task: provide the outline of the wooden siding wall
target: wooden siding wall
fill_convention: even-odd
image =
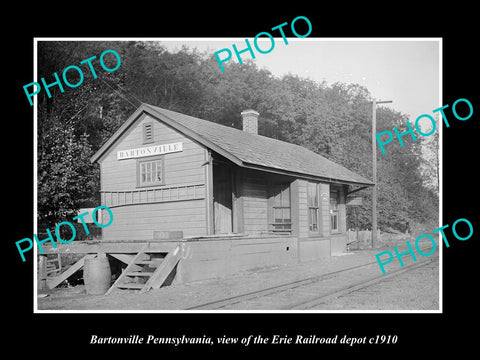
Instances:
[[[268,201],[268,196],[266,180],[263,176],[253,171],[245,171],[241,177],[243,186],[242,192],[243,206],[243,232],[247,234],[255,234],[268,231],[268,215],[267,211]]]
[[[347,190],[346,186],[341,186],[339,190],[339,195],[340,199],[339,206],[339,232],[342,233],[346,233],[347,229],[346,228],[346,194]]]
[[[307,186],[308,182],[305,180],[295,180],[298,184],[298,207],[299,205],[298,212],[298,219],[292,219],[292,221],[298,221],[299,229],[299,238],[305,238],[309,236],[309,221],[308,216],[307,193]]]
[[[342,253],[346,251],[346,239],[347,241],[346,232],[346,193],[347,187],[343,186],[336,187],[339,191],[338,217],[339,225],[338,223],[339,228],[339,232],[331,237],[331,254]]]
[[[165,154],[165,185],[175,185],[205,183],[204,167],[200,166],[204,163],[204,151],[203,147],[174,130],[156,120],[144,115],[137,122],[110,150],[107,155],[100,160],[101,174],[101,190],[114,191],[118,191],[135,189],[137,185],[137,159],[133,159],[117,160],[117,151],[149,146],[179,142],[183,143],[183,152]],[[143,123],[153,122],[154,142],[147,144],[143,144]]]
[[[308,182],[305,180],[296,179],[295,181],[298,192],[298,209],[295,210],[298,212],[298,218],[292,221],[298,221],[298,233],[300,238],[306,238],[315,234],[310,234],[309,229],[308,207],[307,190]],[[329,195],[330,185],[326,183],[320,183],[318,188],[319,204],[319,217],[318,222],[319,230],[319,234],[323,236],[330,236],[330,193]]]
[[[319,183],[319,196],[320,206],[319,210],[320,214],[319,224],[320,228],[320,233],[324,236],[329,236],[330,234],[330,185],[327,183]]]
[[[131,128],[104,157],[100,159],[101,181],[101,188],[102,192],[129,191],[135,191],[139,189],[157,189],[179,186],[193,185],[205,189],[205,152],[204,148],[175,130],[156,120],[143,114]],[[153,231],[169,231],[184,230],[184,236],[201,235],[206,235],[206,210],[205,199],[197,193],[193,199],[170,201],[159,203],[129,204],[112,208],[114,219],[112,224],[108,227],[103,229],[103,238],[107,240],[153,240]],[[167,144],[177,142],[183,142],[183,152],[164,154],[164,185],[152,187],[137,188],[137,159],[117,160],[117,151],[156,145]],[[143,123],[153,123],[153,130],[154,142],[143,144]]]
[[[298,179],[293,182],[292,189],[297,189],[298,193],[298,199],[297,203],[293,203],[294,209],[293,214],[296,214],[292,220],[298,222],[298,228],[297,233],[299,237],[298,254],[298,260],[301,262],[315,260],[330,256],[332,252],[342,252],[344,248],[345,237],[341,234],[336,235],[331,234],[330,221],[330,184],[326,183],[318,183],[319,212],[319,217],[318,222],[319,230],[317,234],[309,232],[308,203],[308,189],[308,181]],[[342,234],[345,231],[346,225],[345,191],[341,187],[340,192],[339,215],[339,229]]]
[[[151,241],[160,241],[154,239],[153,231],[183,231],[183,236],[190,236],[205,235],[206,231],[205,204],[204,200],[193,200],[189,201],[185,201],[130,205],[111,208],[114,218],[111,225],[103,229],[103,239],[110,241],[136,241],[140,240]]]

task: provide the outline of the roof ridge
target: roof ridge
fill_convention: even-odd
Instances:
[[[293,143],[283,140],[277,139],[260,134],[251,133],[234,127],[219,123],[209,120],[190,115],[181,113],[177,111],[172,110],[163,108],[156,106],[144,103],[146,105],[155,110],[173,112],[182,116],[185,116],[211,124],[223,127],[229,130],[236,131],[240,134],[240,133],[246,136],[259,137],[263,139],[267,139],[268,141],[279,142],[292,146],[298,147],[304,150],[310,151],[317,155],[324,157],[323,155],[318,154],[302,145],[297,144]],[[178,123],[175,119],[170,119],[172,120]],[[325,159],[329,160],[328,158]]]
[[[199,120],[207,123],[226,128],[229,131],[237,131],[240,135],[240,133],[245,136],[260,137],[269,141],[276,142],[280,142],[289,146],[300,148],[303,151],[307,151],[319,156],[332,163],[339,166],[343,166],[333,161],[321,154],[319,154],[312,150],[302,145],[297,144],[282,140],[269,137],[264,135],[251,133],[226,125],[209,120],[204,119],[172,110],[144,103],[155,110],[166,111],[175,113],[182,116],[186,116],[196,120]],[[173,121],[178,122],[177,120],[169,118]],[[352,170],[346,169],[350,171]]]
[[[149,113],[159,121],[163,121],[185,135],[195,139],[204,146],[224,156],[238,166],[262,169],[266,171],[278,171],[298,177],[309,179],[324,179],[351,184],[374,185],[372,181],[323,156],[304,146],[258,134],[254,134],[229,126],[146,103],[143,103],[92,157],[91,162],[96,161],[117,141],[121,134],[125,132],[143,112]]]

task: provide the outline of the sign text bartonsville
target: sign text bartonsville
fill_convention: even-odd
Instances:
[[[173,143],[139,148],[124,150],[117,151],[117,160],[122,160],[126,159],[144,157],[149,156],[160,155],[168,153],[179,152],[183,151],[183,147],[182,142],[176,142],[178,143]]]

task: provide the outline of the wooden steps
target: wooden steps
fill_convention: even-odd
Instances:
[[[162,259],[152,259],[150,260],[139,260],[137,263],[137,265],[150,265],[154,267],[157,267],[162,261]]]
[[[142,246],[134,256],[132,253],[112,253],[110,255],[127,264],[122,273],[104,295],[108,295],[116,289],[135,290],[143,293],[152,289],[159,289],[166,281],[166,280],[175,276],[174,270],[181,258],[181,247],[178,245],[172,249],[171,247],[161,251],[157,248],[151,250],[149,242]],[[41,275],[39,270],[39,279],[45,281],[46,288],[53,289],[76,272],[84,267],[85,259],[95,255],[91,254],[87,254],[63,272],[59,255],[57,259],[48,259],[48,263],[46,256],[42,257],[44,262],[39,262],[39,268],[43,267],[44,271]]]
[[[136,272],[131,272],[127,274],[127,276],[134,277],[144,276],[145,277],[150,277],[153,273],[154,272],[150,272],[144,271],[146,272],[138,271]]]
[[[143,288],[144,284],[130,283],[121,283],[123,284],[118,284],[117,287],[119,289],[125,289],[140,290]],[[105,295],[107,295],[106,293]]]
[[[143,293],[152,289],[160,288],[174,269],[180,259],[181,255],[180,246],[175,247],[173,250],[167,253],[149,252],[148,245],[135,255],[119,277],[104,295],[108,295],[116,289],[138,290]]]
[[[142,293],[146,292],[152,289],[156,289],[160,288],[172,272],[180,260],[182,252],[179,244],[174,249],[167,254],[163,260],[158,266],[145,285],[141,290]]]

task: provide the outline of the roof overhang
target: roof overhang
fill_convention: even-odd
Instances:
[[[245,168],[285,175],[303,179],[320,181],[340,184],[366,186],[374,186],[375,184],[365,179],[365,181],[347,180],[330,177],[319,176],[312,174],[301,173],[284,169],[271,167],[245,162],[233,154],[188,128],[172,119],[168,116],[159,112],[143,102],[135,111],[100,148],[90,159],[92,163],[97,162],[107,153],[120,137],[124,135],[129,129],[142,115],[146,114],[161,121],[172,128],[207,148],[219,154],[236,165]]]
[[[243,163],[242,167],[261,171],[279,174],[290,176],[297,178],[309,180],[313,180],[323,182],[339,184],[352,185],[366,186],[366,187],[376,185],[372,182],[367,181],[363,182],[357,181],[352,181],[342,180],[331,177],[327,177],[319,176],[291,171],[287,170],[268,167],[255,164]]]
[[[242,166],[243,162],[237,157],[228,152],[214,143],[168,117],[152,108],[147,104],[143,103],[119,128],[100,148],[89,160],[93,163],[99,161],[100,159],[130,127],[134,123],[138,120],[138,118],[144,114],[146,114],[156,118],[186,136],[206,147],[220,154],[237,165]]]

